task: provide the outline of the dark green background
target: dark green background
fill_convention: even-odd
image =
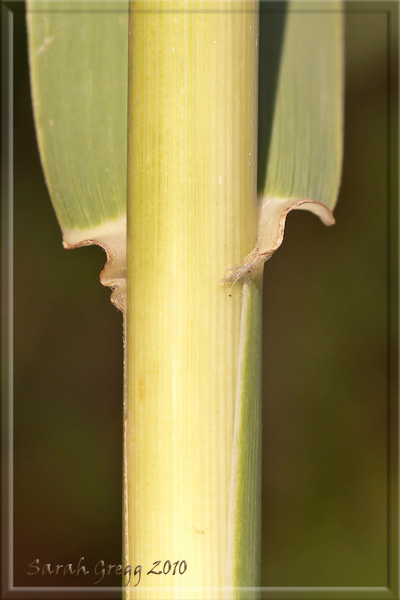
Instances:
[[[344,171],[334,227],[326,230],[315,216],[299,211],[289,215],[283,246],[265,267],[263,395],[263,586],[386,586],[388,569],[388,349],[388,284],[394,290],[396,254],[392,252],[392,279],[388,279],[388,226],[396,233],[396,204],[388,205],[388,134],[397,135],[395,119],[388,120],[388,102],[396,104],[395,88],[388,94],[388,10],[395,4],[359,3],[346,5],[346,99]],[[83,555],[88,568],[101,559],[114,565],[121,562],[122,350],[122,317],[109,303],[109,291],[101,287],[97,277],[104,263],[104,253],[96,247],[65,252],[43,177],[33,128],[23,14],[15,15],[14,124],[15,295],[14,312],[15,453],[14,552],[16,585],[91,585],[89,578],[27,578],[27,565],[37,557],[42,563],[75,563]],[[103,583],[116,587],[121,580],[109,576]]]

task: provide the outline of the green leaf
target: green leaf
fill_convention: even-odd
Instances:
[[[320,202],[333,209],[336,203],[341,173],[343,125],[343,24],[341,4],[337,2],[320,4],[292,1],[288,7],[287,14],[271,13],[266,5],[260,16],[260,88],[259,101],[260,123],[260,148],[258,190],[260,198],[271,197],[308,199]],[[273,122],[268,131],[268,123],[273,113]],[[271,53],[270,38],[276,53]]]
[[[28,15],[29,50],[34,111],[41,156],[47,183],[62,230],[88,229],[125,215],[126,205],[127,76],[128,44],[128,0],[101,2],[60,2],[28,0]]]
[[[99,244],[107,253],[107,264],[100,277],[101,282],[114,290],[110,300],[121,310],[125,305],[126,241],[127,119],[128,11],[128,0],[111,0],[103,2],[75,1],[28,0],[28,25],[31,80],[35,120],[43,168],[53,204],[63,232],[64,247],[71,248],[91,244]]]
[[[257,271],[258,267],[272,256],[282,243],[287,214],[294,209],[308,210],[319,216],[325,225],[333,225],[335,221],[332,212],[337,200],[341,174],[343,143],[343,10],[340,1],[318,4],[292,0],[285,11],[285,3],[271,4],[265,2],[261,4],[260,15],[258,183],[258,192],[260,213],[257,244],[251,253],[245,257],[243,263],[236,265],[225,274],[228,281],[237,281]]]

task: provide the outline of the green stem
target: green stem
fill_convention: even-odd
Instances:
[[[228,533],[228,558],[227,585],[234,587],[250,587],[259,585],[261,560],[261,438],[262,428],[261,363],[262,329],[261,325],[263,270],[262,266],[251,281],[245,281],[243,288],[238,367],[232,460]],[[256,597],[258,591],[243,593],[248,598]],[[247,548],[246,554],[241,550]]]

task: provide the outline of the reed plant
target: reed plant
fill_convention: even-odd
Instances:
[[[35,120],[44,172],[67,249],[97,243],[107,252],[107,262],[100,281],[113,289],[111,300],[123,312],[125,348],[124,447],[124,564],[143,566],[125,590],[127,598],[255,598],[260,581],[261,531],[261,308],[264,263],[282,243],[286,216],[291,209],[307,209],[318,215],[327,226],[334,223],[333,213],[340,180],[342,149],[343,50],[341,5],[329,3],[307,5],[301,2],[271,4],[245,0],[28,0],[29,55]]]

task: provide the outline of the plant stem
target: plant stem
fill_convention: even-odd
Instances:
[[[257,586],[259,569],[258,556],[260,530],[259,513],[260,368],[261,276],[245,284],[226,285],[222,280],[227,269],[240,262],[254,248],[257,237],[256,158],[257,147],[258,3],[245,0],[229,3],[224,0],[166,2],[132,1],[130,19],[128,122],[128,230],[126,344],[126,412],[125,433],[126,499],[125,561],[131,565],[143,564],[141,583],[133,589],[138,577],[133,578],[126,595],[150,598],[217,598],[232,597],[226,586]],[[158,573],[166,562],[186,561],[187,571],[182,574],[145,575],[159,559]],[[236,526],[243,514],[248,496],[253,516],[246,522],[246,531]],[[251,319],[244,319],[243,311],[250,310]]]

